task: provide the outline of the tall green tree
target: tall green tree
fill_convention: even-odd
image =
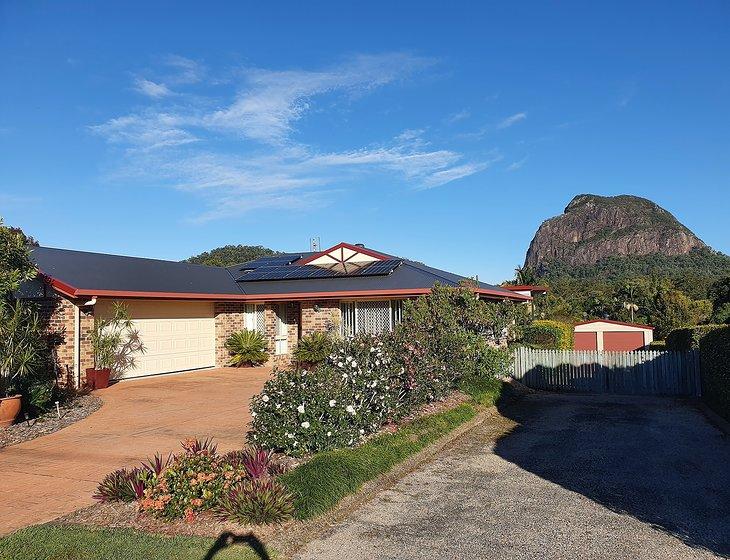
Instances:
[[[210,266],[230,266],[246,262],[265,256],[277,255],[281,253],[266,247],[261,246],[237,245],[228,245],[216,248],[191,257],[185,260],[185,262]]]
[[[0,297],[6,300],[10,299],[14,291],[18,289],[21,282],[34,278],[37,273],[31,260],[28,239],[20,229],[6,226],[0,216]]]

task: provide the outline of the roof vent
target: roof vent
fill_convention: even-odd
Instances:
[[[365,244],[361,243],[356,243],[355,246],[361,248],[365,248]]]

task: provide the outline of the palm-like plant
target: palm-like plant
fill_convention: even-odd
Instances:
[[[47,364],[47,358],[48,348],[40,319],[35,309],[19,301],[11,302],[0,299],[0,393],[5,394],[20,392],[22,381],[41,371]]]
[[[145,348],[139,337],[139,333],[134,328],[127,306],[118,302],[114,302],[111,315],[106,318],[95,318],[94,328],[90,336],[94,355],[95,369],[109,369],[118,374],[123,372],[134,366],[136,354],[145,352]]]
[[[266,342],[264,337],[260,332],[243,329],[230,335],[225,344],[226,348],[229,352],[231,356],[228,364],[238,367],[250,365],[258,365],[267,361],[268,357],[266,350]]]
[[[313,365],[324,362],[332,351],[333,343],[332,339],[327,333],[321,332],[315,332],[300,339],[294,352],[294,357],[299,364]]]

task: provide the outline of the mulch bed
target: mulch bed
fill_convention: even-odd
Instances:
[[[0,448],[6,447],[34,439],[57,431],[87,417],[102,406],[102,401],[99,397],[92,395],[80,395],[60,405],[60,419],[55,408],[33,419],[24,420],[5,428],[0,428]]]

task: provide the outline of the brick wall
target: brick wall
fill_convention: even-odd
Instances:
[[[326,301],[312,301],[302,302],[301,307],[301,336],[306,336],[317,331],[333,331],[338,335],[340,328],[341,318],[339,301]]]
[[[225,347],[225,342],[232,333],[243,329],[245,325],[245,304],[241,302],[216,302],[214,305],[215,329],[216,361],[216,367],[223,367],[227,365],[230,356],[228,351]]]
[[[45,323],[46,331],[54,351],[58,378],[61,385],[75,386],[74,356],[75,316],[75,306],[84,302],[71,300],[59,295],[54,297],[32,300],[38,306],[40,319]],[[80,316],[80,352],[81,386],[85,385],[85,369],[93,367],[93,351],[90,338],[94,323],[93,308],[82,308]]]

